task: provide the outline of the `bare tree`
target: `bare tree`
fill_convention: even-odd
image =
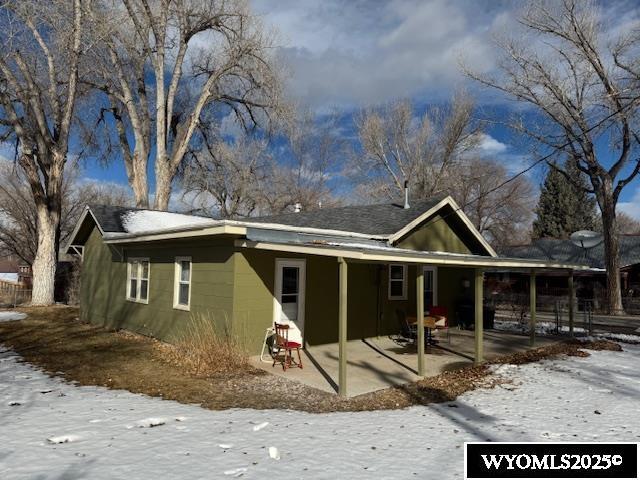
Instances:
[[[416,197],[427,197],[447,191],[449,177],[455,166],[466,153],[477,145],[480,126],[473,119],[474,104],[470,97],[463,93],[457,93],[449,106],[429,109],[420,119],[415,117],[413,106],[407,101],[401,101],[382,108],[364,111],[356,120],[362,153],[356,154],[352,172],[357,182],[365,184],[369,197],[395,199],[402,194],[405,180],[410,182],[412,195]]]
[[[638,85],[629,79],[631,67],[621,67],[624,39],[607,36],[596,5],[589,1],[565,0],[558,2],[536,2],[527,9],[520,20],[525,29],[525,34],[497,41],[504,54],[497,77],[467,72],[472,78],[509,96],[534,107],[541,118],[539,122],[512,121],[511,126],[534,142],[540,150],[572,158],[579,170],[587,174],[590,180],[589,191],[595,194],[602,216],[607,275],[608,308],[611,314],[622,313],[616,207],[621,191],[639,174],[640,162],[634,155],[635,119],[638,101]],[[598,144],[600,140],[607,143],[609,149],[604,155]],[[606,48],[607,43],[617,46],[613,48]]]
[[[277,147],[263,139],[240,134],[232,140],[227,139],[215,126],[202,130],[200,148],[194,148],[190,160],[184,170],[182,187],[184,191],[183,198],[187,204],[192,204],[200,211],[226,218],[280,213],[292,210],[297,203],[304,210],[318,209],[321,205],[331,206],[336,203],[328,183],[346,144],[338,130],[338,118],[335,113],[317,118],[307,111],[303,111],[284,126],[278,138]],[[274,147],[279,150],[278,159],[273,151]]]
[[[457,169],[456,183],[451,185],[451,192],[458,203],[463,206],[465,212],[478,230],[496,246],[501,246],[518,243],[528,237],[532,216],[533,188],[530,182],[524,177],[520,177],[510,182],[504,183],[509,177],[509,173],[505,167],[497,162],[484,159],[473,158]]]
[[[241,137],[232,143],[211,136],[209,132],[203,132],[203,148],[194,153],[183,174],[183,201],[194,206],[197,211],[203,212],[215,217],[230,218],[249,216],[260,212],[262,191],[264,183],[271,180],[273,164],[265,141]]]
[[[33,263],[33,305],[44,305],[54,302],[54,280],[57,262],[62,204],[62,189],[77,91],[79,58],[81,54],[84,17],[82,0],[45,2],[29,1],[4,1],[0,6],[0,12],[3,16],[2,45],[0,56],[0,125],[3,131],[2,138],[15,140],[17,161],[23,171],[30,188],[36,211],[37,246]]]
[[[153,151],[156,182],[155,209],[167,210],[174,181],[207,110],[218,112],[208,116],[209,122],[232,112],[245,128],[254,127],[281,107],[280,73],[273,58],[273,37],[262,26],[258,18],[252,14],[246,1],[205,0],[122,0],[122,3],[97,2],[93,14],[93,23],[98,30],[106,31],[105,48],[95,60],[96,72],[86,82],[105,94],[124,160],[129,180],[139,207],[148,205],[147,165]]]
[[[623,212],[619,211],[617,213],[617,223],[618,233],[624,235],[640,235],[640,221]]]
[[[12,162],[0,160],[0,255],[12,254],[31,266],[36,258],[38,241],[37,222],[37,207],[25,177],[19,166]],[[62,188],[62,204],[60,222],[60,244],[66,244],[86,204],[99,204],[127,206],[132,204],[132,200],[125,187],[101,182],[80,179],[76,168],[66,172]]]

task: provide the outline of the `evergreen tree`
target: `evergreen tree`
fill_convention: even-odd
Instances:
[[[597,226],[597,215],[595,199],[585,191],[587,180],[582,172],[578,170],[574,162],[568,159],[562,168],[573,181],[568,180],[566,176],[556,168],[550,167],[542,187],[536,211],[537,218],[534,222],[532,236],[536,238],[550,237],[555,238],[567,238],[574,232],[580,230],[595,230]],[[578,184],[584,187],[579,189]]]

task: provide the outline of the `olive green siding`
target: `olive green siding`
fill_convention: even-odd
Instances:
[[[81,283],[81,317],[85,320],[112,328],[123,328],[172,342],[183,335],[191,317],[210,318],[218,322],[231,321],[233,312],[233,247],[231,242],[192,240],[147,244],[141,248],[115,248],[104,244],[99,233],[94,229],[85,246]],[[127,258],[145,257],[150,259],[149,289],[149,304],[133,302],[126,299],[127,269]],[[176,256],[191,256],[192,260],[191,306],[189,312],[173,309],[174,291],[174,261]]]
[[[293,254],[235,247],[232,238],[215,237],[146,243],[139,246],[111,247],[104,243],[96,227],[88,237],[85,245],[81,284],[81,316],[85,320],[112,328],[124,328],[168,341],[175,341],[186,333],[191,317],[210,319],[221,325],[226,322],[246,346],[251,354],[259,354],[266,328],[273,325],[275,266],[277,258],[306,259],[305,318],[304,331],[305,341],[310,345],[338,342],[338,263],[335,257]],[[416,265],[408,265],[407,300],[388,300],[388,264],[348,263],[348,339],[357,339],[395,334],[399,331],[397,314],[399,310],[412,317],[416,313]],[[398,246],[409,249],[466,253],[479,251],[477,239],[471,239],[451,217],[434,216],[400,241]],[[438,305],[448,308],[450,322],[455,325],[455,308],[462,298],[473,299],[473,269],[440,267],[438,271]],[[149,298],[148,305],[126,300],[127,258],[144,257],[150,259]],[[175,256],[190,256],[192,260],[191,308],[189,312],[173,309]]]
[[[438,214],[397,243],[397,247],[415,250],[431,251],[448,252],[466,254],[472,253],[470,249],[462,238],[454,230],[447,222],[447,219],[443,219]]]

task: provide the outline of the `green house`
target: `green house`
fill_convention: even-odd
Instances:
[[[87,206],[72,235],[67,251],[82,256],[81,283],[81,319],[115,329],[127,329],[171,342],[185,335],[191,318],[207,319],[232,330],[252,354],[260,353],[266,329],[276,321],[290,322],[307,346],[389,335],[399,332],[398,315],[414,315],[433,306],[445,307],[451,325],[457,321],[459,304],[475,307],[476,335],[476,360],[482,360],[482,274],[489,269],[522,269],[534,275],[536,270],[563,269],[569,273],[580,266],[535,260],[500,258],[449,196],[399,204],[351,206],[239,220],[219,220],[167,212],[103,206]]]

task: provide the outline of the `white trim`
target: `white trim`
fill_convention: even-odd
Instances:
[[[297,258],[275,258],[274,287],[273,322],[280,321],[282,309],[281,301],[282,289],[282,268],[288,266],[299,268],[300,276],[299,275],[298,310],[297,321],[298,327],[303,338],[304,338],[305,316],[306,279],[306,260]]]
[[[407,300],[407,288],[408,280],[407,276],[408,272],[408,267],[406,264],[392,263],[388,265],[388,299],[393,301],[400,300]],[[391,285],[392,281],[396,282],[401,281],[402,283],[402,294],[399,296],[393,296],[391,292]],[[396,279],[392,280],[391,273],[392,267],[402,267],[402,280]]]
[[[125,297],[127,301],[138,303],[147,304],[149,303],[150,282],[151,264],[149,257],[129,257],[127,260],[127,276]],[[141,299],[141,287],[143,278],[142,276],[142,262],[147,262],[148,266],[147,271],[147,277],[143,279],[147,281],[147,299]],[[132,277],[131,276],[132,270],[131,270],[133,262],[138,262],[138,270],[136,274],[136,297],[130,297],[130,289]]]
[[[438,266],[423,266],[423,273],[428,271],[432,272],[432,280],[433,306],[438,306]],[[426,281],[424,285],[426,289]]]
[[[76,225],[69,238],[69,242],[68,242],[64,251],[66,252],[73,246],[75,246],[73,242],[74,242],[76,236],[87,215],[90,214],[99,231],[102,236],[106,235],[105,234],[100,225],[88,206],[86,206],[81,216],[77,222]]]
[[[188,256],[176,256],[174,260],[174,291],[173,308],[179,310],[190,311],[192,287],[192,282],[193,266],[192,257]],[[186,261],[189,261],[189,278],[188,283],[189,287],[188,296],[188,301],[187,305],[179,303],[179,287],[181,283],[186,283],[181,281],[181,263]]]
[[[266,242],[257,242],[242,240],[236,240],[234,246],[241,248],[250,248],[273,251],[316,255],[332,257],[343,257],[349,259],[372,262],[413,263],[437,265],[446,265],[468,267],[528,269],[543,269],[589,271],[589,267],[583,265],[559,263],[548,263],[544,261],[529,260],[523,259],[497,258],[486,256],[453,254],[403,250],[393,251],[395,249],[365,251],[361,248],[349,249],[345,247],[335,247],[292,244],[285,244]]]
[[[462,210],[453,199],[451,196],[447,196],[434,206],[406,225],[400,230],[389,237],[389,242],[394,243],[417,227],[422,222],[436,213],[445,206],[448,205],[453,209],[455,214],[462,220],[476,238],[483,246],[492,257],[498,257],[497,253],[480,233]]]

